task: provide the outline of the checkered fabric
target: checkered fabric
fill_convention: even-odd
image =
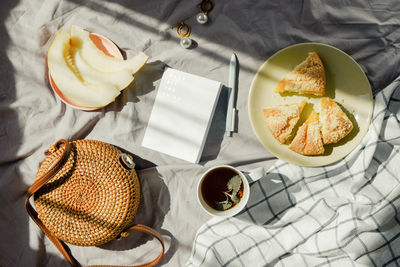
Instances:
[[[398,78],[375,97],[373,121],[367,134],[360,145],[344,159],[333,165],[316,168],[299,167],[280,161],[267,171],[263,178],[251,184],[251,197],[245,209],[238,215],[232,218],[213,218],[199,229],[195,239],[191,256],[185,266],[366,266],[400,266],[400,216],[398,212],[400,208],[400,79]]]

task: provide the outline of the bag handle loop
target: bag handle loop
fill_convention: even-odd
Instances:
[[[70,264],[75,267],[80,265],[72,256],[65,246],[65,244],[51,233],[39,218],[37,213],[30,203],[29,199],[33,195],[55,175],[66,162],[70,153],[71,148],[69,142],[64,139],[60,139],[55,145],[46,150],[45,155],[49,155],[61,146],[63,146],[63,151],[61,157],[51,165],[47,172],[38,179],[28,188],[25,199],[25,207],[28,214],[32,219],[52,242]],[[161,235],[153,229],[145,225],[137,224],[127,229],[126,231],[136,230],[151,235],[159,241],[162,247],[160,254],[153,260],[144,264],[133,266],[136,267],[148,267],[153,266],[161,260],[164,254],[165,246]],[[101,267],[112,266],[114,265],[91,265],[90,267]]]

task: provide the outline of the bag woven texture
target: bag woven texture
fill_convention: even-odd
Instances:
[[[85,246],[101,245],[115,238],[126,228],[130,225],[137,211],[140,199],[140,186],[136,171],[124,167],[119,158],[121,151],[112,145],[95,140],[79,140],[70,142],[71,149],[66,162],[63,166],[34,196],[36,209],[40,220],[56,237],[63,241],[74,245]],[[55,146],[51,146],[47,152],[47,157],[40,165],[36,180],[49,170],[63,152]]]

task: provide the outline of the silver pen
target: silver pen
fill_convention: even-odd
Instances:
[[[237,58],[235,54],[233,53],[230,60],[229,70],[229,74],[228,87],[230,88],[228,104],[226,120],[226,130],[227,136],[232,136],[232,134],[235,130],[236,126],[236,120],[237,122],[236,115],[237,111],[235,107],[235,102],[237,87],[237,82],[236,84],[237,78]]]

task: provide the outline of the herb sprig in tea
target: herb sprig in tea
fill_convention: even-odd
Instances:
[[[222,193],[226,196],[226,200],[219,202],[215,202],[214,209],[219,210],[223,211],[229,209],[240,201],[241,193],[240,189],[241,189],[243,183],[241,177],[238,175],[236,175],[229,179],[227,183],[227,187],[228,191]]]

